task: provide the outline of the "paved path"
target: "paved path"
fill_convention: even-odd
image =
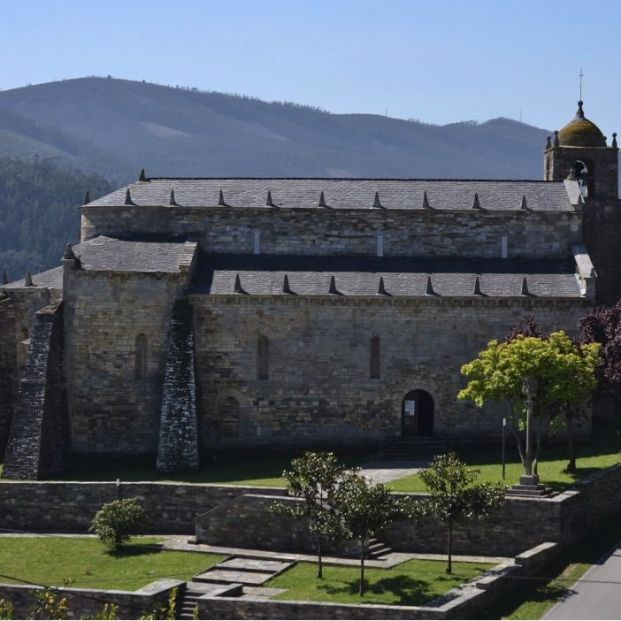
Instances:
[[[621,541],[612,552],[604,559],[589,569],[585,574],[570,590],[570,595],[551,609],[544,619],[621,619]]]
[[[363,464],[361,468],[361,473],[375,483],[387,483],[391,481],[415,474],[426,467],[425,462],[415,461],[374,461]]]

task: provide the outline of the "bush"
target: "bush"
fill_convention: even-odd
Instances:
[[[132,536],[139,534],[144,529],[148,522],[146,513],[136,498],[132,498],[114,501],[104,504],[92,520],[89,531],[97,534],[103,543],[114,550],[118,550],[123,543],[129,541]]]

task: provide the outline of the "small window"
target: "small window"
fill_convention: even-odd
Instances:
[[[259,336],[257,346],[257,378],[260,380],[267,380],[269,377],[269,363],[268,356],[269,342],[267,337],[263,336]]]
[[[370,379],[380,379],[380,341],[379,337],[375,336],[371,338],[370,345]]]
[[[508,258],[508,240],[507,236],[502,236],[501,241],[501,258],[505,259]]]
[[[136,336],[135,347],[135,380],[142,380],[146,379],[147,373],[147,337],[143,333]]]

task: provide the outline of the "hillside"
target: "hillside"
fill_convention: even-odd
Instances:
[[[541,178],[541,152],[548,132],[512,120],[499,118],[478,125],[470,122],[440,126],[365,114],[331,114],[318,109],[283,103],[268,103],[250,98],[108,78],[83,78],[36,85],[0,92],[0,156],[55,158],[62,165],[100,174],[116,182],[131,180],[144,165],[149,175],[218,176],[312,176],[468,178]]]
[[[23,161],[0,157],[0,274],[6,271],[10,280],[21,278],[27,269],[36,272],[59,264],[64,247],[67,242],[74,243],[78,241],[80,221],[77,206],[81,204],[86,189],[89,188],[93,197],[102,195],[111,189],[108,183],[100,177],[62,169],[48,161]]]

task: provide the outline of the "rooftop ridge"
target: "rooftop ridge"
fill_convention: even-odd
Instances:
[[[384,181],[405,182],[409,181],[424,182],[466,182],[489,183],[518,183],[557,184],[562,184],[562,181],[551,181],[540,179],[503,179],[447,178],[406,178],[384,177],[290,177],[264,176],[259,177],[245,176],[238,176],[234,177],[220,176],[188,177],[165,177],[148,177],[148,181],[187,181],[246,180],[251,180],[260,181],[264,180],[285,181]],[[133,182],[126,185],[132,185],[136,182]]]

